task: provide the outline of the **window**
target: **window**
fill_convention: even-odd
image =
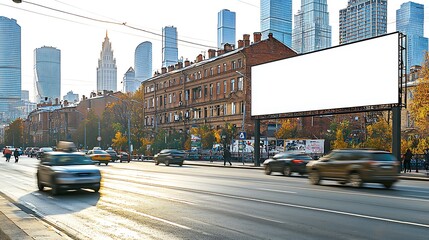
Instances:
[[[223,115],[227,115],[228,111],[227,112],[228,107],[229,106],[225,103],[223,107]]]
[[[211,66],[210,71],[210,76],[213,76],[213,68]]]
[[[221,67],[219,64],[217,67],[217,74],[220,74],[221,72]]]
[[[240,59],[238,59],[238,68],[242,68],[243,66],[242,60]]]
[[[208,75],[208,70],[206,68],[204,71],[204,77],[207,77]]]
[[[208,86],[206,85],[204,85],[204,96],[206,97],[208,94]]]
[[[243,89],[243,77],[238,77],[238,84],[237,89],[242,91]]]
[[[234,92],[235,90],[235,79],[231,79],[230,84],[230,88],[231,92]]]
[[[210,96],[213,96],[213,84],[210,84]]]
[[[227,65],[225,62],[223,65],[223,72],[226,72],[227,70]]]
[[[169,94],[169,102],[171,105],[172,101],[172,94]]]
[[[216,84],[216,92],[218,96],[220,93],[220,84],[218,81]]]
[[[227,82],[225,79],[224,84],[224,93],[226,93],[227,89]]]
[[[231,104],[231,114],[236,114],[236,105],[233,101]]]
[[[231,61],[231,67],[233,70],[236,69],[236,62],[235,61]]]
[[[173,93],[173,101],[175,104],[176,100],[176,95],[177,94]]]
[[[197,78],[200,79],[202,78],[201,73],[201,72],[200,70],[197,74]]]

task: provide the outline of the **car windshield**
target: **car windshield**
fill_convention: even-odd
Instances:
[[[42,151],[45,152],[50,152],[54,150],[51,148],[42,148]]]
[[[107,152],[102,150],[94,150],[93,153],[96,154],[107,154]]]
[[[52,164],[58,166],[77,165],[93,165],[93,164],[92,160],[84,156],[80,155],[53,155],[55,156],[51,156],[51,160]]]

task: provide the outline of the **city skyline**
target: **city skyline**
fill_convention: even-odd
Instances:
[[[96,69],[100,48],[100,42],[108,29],[110,40],[113,46],[118,68],[118,89],[122,89],[120,82],[127,70],[134,65],[134,51],[138,44],[144,41],[153,41],[153,72],[161,69],[162,62],[161,47],[161,37],[141,31],[105,23],[100,23],[58,13],[25,3],[16,4],[11,1],[2,1],[0,12],[0,16],[16,19],[22,30],[22,90],[32,90],[34,76],[32,66],[33,60],[32,52],[35,48],[45,45],[52,46],[62,50],[62,96],[71,90],[75,93],[88,96],[90,92],[96,90]],[[47,2],[46,6],[75,13],[81,12],[74,7],[79,7],[83,15],[99,19],[121,22],[161,35],[162,27],[172,25],[176,26],[179,39],[201,44],[197,45],[179,41],[179,57],[193,61],[200,52],[207,56],[207,49],[217,46],[217,12],[225,8],[236,12],[237,22],[236,39],[241,39],[243,34],[251,34],[260,30],[260,0],[227,0],[209,1],[204,6],[204,11],[194,11],[189,15],[173,9],[180,9],[182,4],[172,1],[159,1],[149,4],[144,10],[131,1],[105,4],[100,1],[86,1],[76,0],[70,6],[57,1]],[[348,1],[327,0],[328,8],[332,30],[332,46],[338,45],[338,26],[339,10],[346,7]],[[409,1],[388,1],[388,32],[395,31],[396,10],[400,8],[401,4]],[[293,0],[292,14],[296,14],[301,5],[301,0]],[[425,36],[428,36],[428,6],[425,6]],[[197,1],[190,0],[189,4],[193,6],[199,6]],[[121,6],[128,6],[127,11],[117,11]],[[161,18],[155,9],[165,11]],[[424,0],[412,1],[424,4]],[[102,3],[104,8],[98,8]],[[169,8],[164,8],[168,4]]]

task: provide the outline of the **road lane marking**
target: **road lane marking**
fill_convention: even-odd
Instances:
[[[297,194],[297,192],[288,191],[282,190],[269,189],[265,188],[257,188],[257,190],[267,191],[272,192],[287,193],[293,194]]]
[[[424,224],[412,222],[398,220],[385,218],[366,215],[353,213],[334,210],[300,205],[285,203],[271,201],[244,197],[218,193],[209,193],[212,195],[231,198],[250,201],[263,203],[276,205],[290,207],[294,208],[310,210],[314,211],[331,213],[336,214],[361,218],[368,219],[376,220],[380,221],[396,223],[407,225],[417,226],[420,227],[429,228],[429,224]]]
[[[161,222],[177,227],[188,230],[192,230],[192,228],[176,223],[173,222],[162,218],[157,217],[147,214],[130,209],[125,208],[121,208],[122,210],[135,214]],[[116,208],[119,206],[112,204],[111,204],[105,202],[102,204],[108,205],[109,207],[113,207]]]

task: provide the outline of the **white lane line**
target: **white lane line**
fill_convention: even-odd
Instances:
[[[308,188],[297,187],[291,186],[283,185],[284,187],[302,190],[311,191],[325,192],[341,194],[356,195],[360,196],[364,196],[375,197],[392,199],[403,200],[418,201],[425,202],[429,202],[429,200],[428,199],[414,198],[405,197],[393,196],[380,195],[374,194],[364,193],[344,192],[340,191],[328,190],[324,189]]]
[[[350,216],[367,219],[377,220],[387,222],[397,223],[407,225],[417,226],[420,227],[429,228],[429,224],[424,224],[412,222],[398,220],[378,217],[360,214],[351,213],[347,212],[340,211],[328,209],[319,208],[300,205],[284,203],[265,200],[250,198],[230,195],[218,193],[211,193],[211,195],[221,196],[222,197],[233,198],[237,199],[257,202],[276,205],[289,207],[309,210],[332,213],[342,215]]]
[[[269,189],[265,188],[258,188],[257,190],[267,191],[272,192],[287,193],[292,194],[297,194],[297,192],[288,191],[282,190]]]
[[[126,208],[121,208],[122,210],[135,214],[158,221],[171,225],[177,227],[188,230],[192,230],[192,228],[176,223],[173,222],[168,220],[157,217],[147,214],[130,209]],[[106,203],[105,202],[102,204],[108,205],[109,207],[113,207],[116,208],[119,206],[112,204]]]

